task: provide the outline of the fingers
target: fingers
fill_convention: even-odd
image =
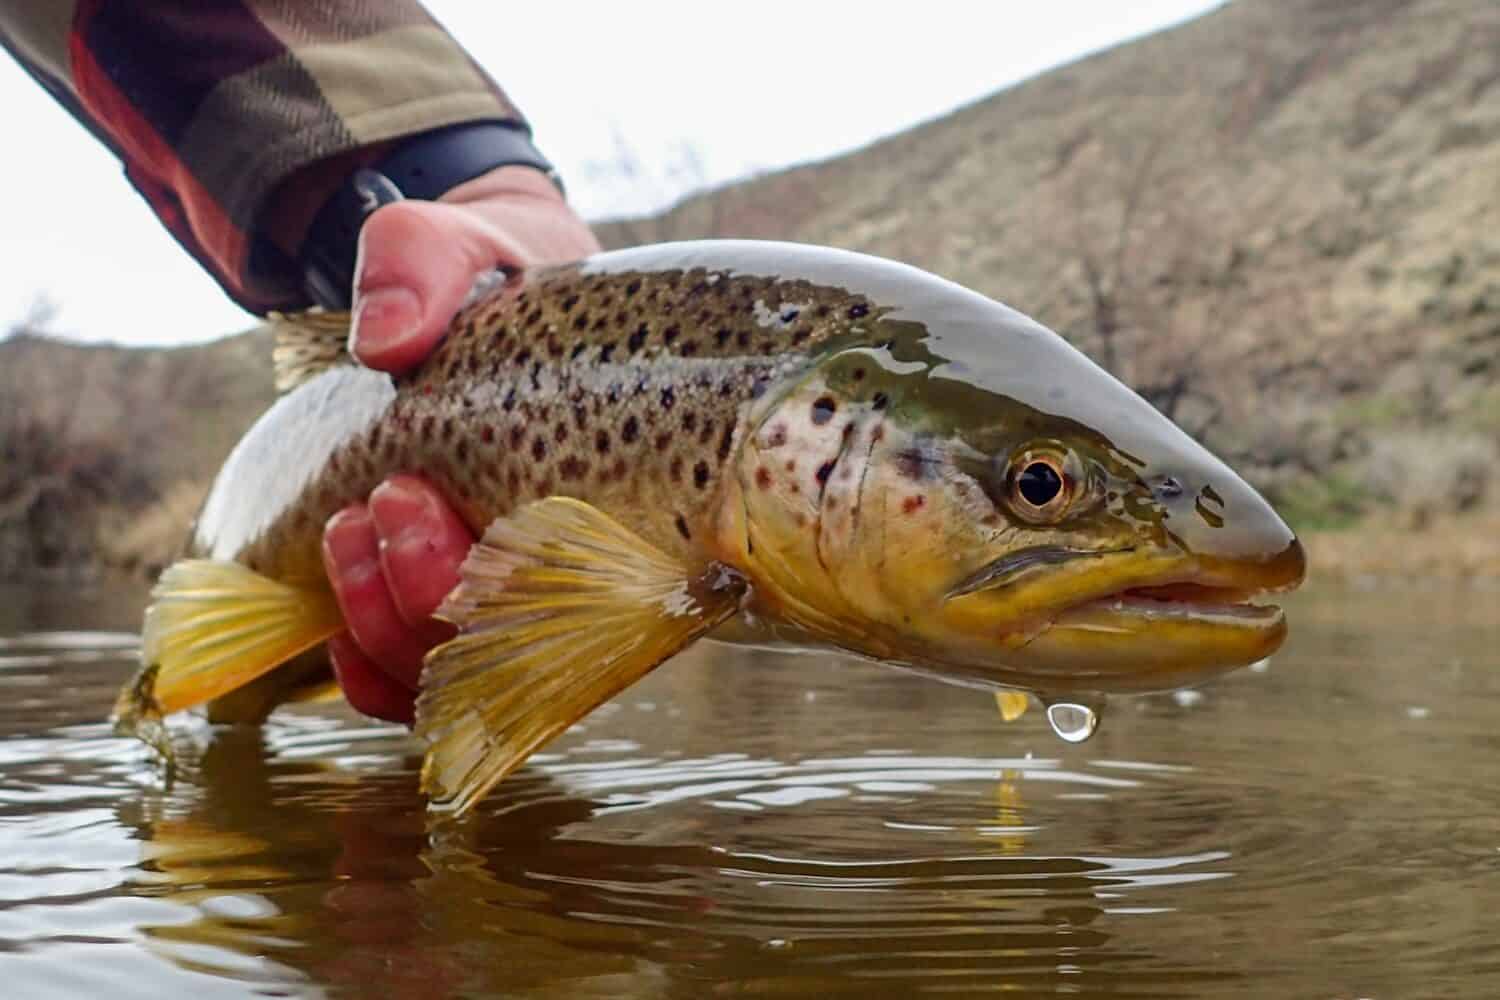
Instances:
[[[372,215],[362,228],[356,276],[351,349],[364,365],[398,373],[416,365],[434,347],[467,294],[476,275],[517,253],[503,234],[472,213],[457,206],[418,201],[388,204]]]
[[[361,230],[350,350],[367,366],[397,373],[415,366],[436,345],[479,274],[500,267],[519,271],[545,263],[572,261],[597,251],[600,247],[585,223],[566,204],[546,176],[528,166],[501,167],[453,189],[438,202],[406,201],[389,204],[372,214]]]
[[[410,724],[414,721],[414,692],[393,678],[361,652],[350,633],[346,631],[336,635],[328,640],[328,648],[336,679],[350,705],[366,716]]]
[[[354,505],[336,514],[324,528],[323,547],[325,568],[349,630],[361,651],[392,678],[413,691],[417,687],[423,656],[428,646],[407,624],[400,614],[381,566],[378,537],[373,519],[365,505]]]
[[[459,569],[475,538],[440,492],[419,477],[398,474],[385,481],[370,495],[369,508],[380,543],[381,564],[397,609],[403,621],[430,645],[452,637],[452,628],[431,618],[434,611],[459,581]]]
[[[397,474],[373,491],[368,505],[353,505],[336,514],[325,527],[323,546],[324,565],[349,630],[328,643],[338,681],[351,705],[366,715],[410,723],[425,651],[454,635],[453,627],[430,617],[442,600],[458,583],[459,568],[474,540],[471,531],[436,488],[418,477]]]

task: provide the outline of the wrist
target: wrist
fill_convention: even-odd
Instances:
[[[310,299],[329,308],[347,308],[350,303],[359,232],[366,218],[382,205],[407,198],[460,204],[482,198],[506,197],[549,198],[562,204],[562,186],[549,162],[536,150],[524,128],[500,122],[477,122],[443,128],[398,140],[347,174],[335,190],[326,196],[305,228],[297,256]]]
[[[522,165],[504,165],[496,168],[452,188],[436,200],[451,204],[464,204],[510,198],[543,200],[565,205],[566,201],[563,193],[547,174],[533,167]]]

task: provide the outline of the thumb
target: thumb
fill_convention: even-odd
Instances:
[[[518,262],[520,253],[495,226],[459,206],[425,201],[389,203],[372,214],[361,230],[355,277],[350,351],[362,364],[397,374],[416,365],[433,349],[467,295],[476,276],[496,266]]]

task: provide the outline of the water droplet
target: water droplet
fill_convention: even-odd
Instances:
[[[1202,693],[1196,690],[1190,689],[1180,689],[1172,693],[1173,700],[1181,707],[1185,708],[1189,708],[1202,702],[1204,697]]]
[[[1102,702],[1095,706],[1075,699],[1071,700],[1047,700],[1046,705],[1046,716],[1055,734],[1064,741],[1071,743],[1082,743],[1091,737],[1098,727]]]

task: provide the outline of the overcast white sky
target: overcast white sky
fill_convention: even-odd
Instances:
[[[507,4],[429,0],[428,6],[497,78],[533,122],[540,146],[564,172],[575,205],[590,219],[656,207],[646,202],[680,194],[668,179],[630,191],[598,174],[621,134],[646,162],[667,163],[684,142],[700,150],[710,181],[837,154],[953,109],[1060,63],[1204,12],[1217,0],[1056,0],[982,3],[934,0],[912,5],[767,1],[734,7],[644,0],[630,4]],[[0,54],[0,107],[8,140],[0,164],[0,333],[43,295],[61,307],[56,330],[77,338],[140,344],[204,340],[242,329],[249,321],[171,240],[125,181],[117,163],[7,58]]]

